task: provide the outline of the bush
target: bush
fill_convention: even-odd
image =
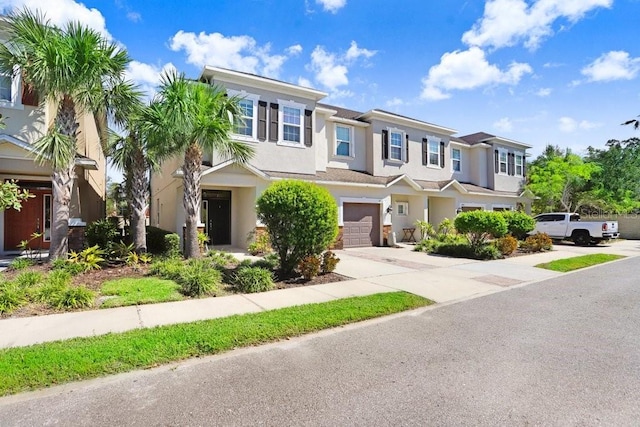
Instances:
[[[336,256],[334,252],[330,251],[326,251],[322,256],[321,272],[324,274],[330,273],[334,271],[340,259]]]
[[[97,245],[87,248],[77,254],[75,251],[70,252],[67,262],[72,264],[76,264],[82,267],[84,272],[89,271],[95,269],[101,269],[101,264],[106,260],[102,257],[105,255],[105,250],[101,248]]]
[[[43,274],[39,272],[35,271],[24,271],[17,275],[13,281],[18,287],[24,290],[27,290],[41,283],[43,279]]]
[[[180,236],[174,233],[170,233],[163,236],[164,241],[164,249],[163,253],[170,258],[181,258],[182,254],[180,248]]]
[[[516,250],[518,246],[518,241],[514,236],[508,235],[510,236],[505,236],[496,240],[494,243],[497,249],[500,251],[503,256],[507,256],[512,254]]]
[[[448,218],[446,218],[440,222],[437,227],[437,234],[446,236],[454,234],[457,232],[455,224],[455,222]]]
[[[250,266],[256,267],[260,267],[272,271],[279,267],[279,262],[278,255],[274,253],[270,253],[262,258],[253,262]]]
[[[86,227],[85,234],[86,241],[89,246],[97,246],[104,250],[108,250],[111,244],[118,235],[118,231],[115,224],[113,222],[106,219],[101,219],[91,223]]]
[[[51,264],[52,270],[57,271],[67,271],[70,275],[75,276],[84,272],[85,270],[84,266],[78,263],[73,263],[61,258],[57,258]]]
[[[310,280],[317,276],[320,272],[321,264],[320,258],[314,255],[308,255],[301,260],[298,266],[299,271],[305,280]]]
[[[476,210],[477,211],[463,212],[458,215],[455,220],[455,228],[461,233],[466,234],[470,244],[474,248],[478,248],[484,245],[490,237],[499,238],[505,235],[508,231],[507,222],[503,215],[499,212]]]
[[[427,221],[422,220],[418,220],[414,223],[418,229],[420,233],[420,240],[424,240],[429,238],[431,237],[435,237],[436,233],[436,232],[432,224],[431,224]]]
[[[95,293],[84,286],[79,286],[77,287],[67,287],[63,289],[57,294],[53,295],[52,299],[49,304],[58,309],[75,309],[89,307],[93,306],[95,297]]]
[[[213,250],[207,253],[207,258],[212,264],[215,268],[222,269],[226,268],[230,265],[236,265],[239,261],[235,256],[229,253],[222,251]]]
[[[337,208],[335,201],[328,190],[312,183],[290,180],[284,180],[270,185],[257,200],[257,208],[258,218],[267,228],[272,246],[279,257],[281,270],[284,275],[289,275],[304,257],[311,255],[319,255],[334,241],[338,233]]]
[[[486,244],[476,247],[471,246],[468,242],[446,243],[438,242],[433,248],[433,253],[441,255],[459,258],[464,258],[484,260],[489,260],[498,259],[502,257],[499,250],[494,246],[490,244]]]
[[[10,282],[0,283],[0,314],[7,314],[27,303],[27,298],[24,290],[14,283]]]
[[[546,233],[537,233],[534,235],[532,235],[526,238],[525,242],[521,243],[521,249],[525,252],[540,252],[546,250],[551,250],[553,245],[552,240]]]
[[[527,233],[533,230],[536,224],[535,220],[530,216],[525,213],[516,211],[503,211],[502,214],[507,222],[508,233],[520,240],[527,238]]]
[[[168,259],[159,261],[155,261],[151,266],[149,270],[149,274],[161,277],[161,278],[171,280],[177,281],[179,278],[183,269],[184,265],[183,261],[173,258]]]
[[[202,259],[190,259],[183,267],[177,280],[176,280],[181,287],[181,292],[185,295],[193,297],[197,297],[207,294],[213,295],[218,291],[218,287],[222,281],[222,273],[211,266],[210,263]]]
[[[259,255],[268,253],[272,252],[268,233],[264,231],[254,231],[249,234],[249,242],[247,250],[252,255]]]
[[[417,251],[429,253],[437,253],[436,249],[440,246],[446,244],[464,244],[468,245],[468,240],[464,236],[456,234],[450,234],[446,235],[438,235],[437,238],[433,239],[424,240],[416,244],[413,251]]]
[[[256,266],[254,267],[245,267],[239,268],[233,277],[233,284],[240,292],[247,293],[264,292],[273,289],[274,285],[272,271]]]
[[[475,249],[474,254],[475,259],[484,260],[493,260],[503,258],[502,253],[494,245],[488,244],[487,244]]]
[[[14,258],[9,265],[9,267],[13,270],[22,270],[34,265],[34,261],[28,258]]]
[[[61,294],[68,289],[70,281],[59,280],[57,281],[51,281],[42,285],[36,289],[33,294],[32,298],[34,302],[46,303],[51,306],[55,306],[56,302],[60,299]],[[69,273],[63,272],[67,274]]]
[[[172,233],[168,231],[152,226],[146,226],[147,252],[157,255],[165,254],[168,250],[165,239],[165,236]],[[178,239],[178,244],[177,246],[179,251],[179,236]]]

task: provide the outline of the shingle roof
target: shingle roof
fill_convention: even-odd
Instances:
[[[335,115],[336,117],[354,120],[357,120],[357,116],[358,117],[364,113],[358,111],[352,110],[337,106],[321,103],[316,104],[321,107],[331,109],[337,111]]]
[[[478,132],[476,133],[467,135],[459,137],[459,138],[468,143],[471,145],[478,144],[476,143],[481,143],[482,141],[490,138],[494,138],[496,136],[483,132]]]
[[[364,184],[385,185],[398,177],[375,177],[365,172],[352,170],[331,168],[327,168],[326,171],[319,171],[314,174],[302,174],[271,171],[263,171],[268,175],[272,177],[288,179],[297,179],[309,181],[315,181],[338,182],[360,184]]]

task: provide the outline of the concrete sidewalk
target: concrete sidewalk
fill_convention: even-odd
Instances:
[[[86,337],[143,328],[217,318],[312,303],[324,302],[341,298],[402,290],[428,298],[440,303],[476,297],[505,290],[512,286],[531,283],[563,274],[533,267],[535,265],[555,259],[571,257],[587,253],[614,253],[629,256],[640,256],[640,242],[622,241],[610,245],[584,248],[571,245],[557,245],[555,251],[494,261],[478,261],[434,256],[412,251],[410,246],[398,248],[362,248],[337,251],[340,260],[336,272],[354,279],[348,281],[278,290],[269,292],[108,309],[0,320],[0,348],[14,347],[77,337]]]

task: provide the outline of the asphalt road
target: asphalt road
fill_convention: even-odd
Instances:
[[[640,425],[640,259],[631,259],[492,295],[262,347],[155,369],[0,399],[0,426],[22,425],[141,425],[145,426],[168,425],[390,425]]]

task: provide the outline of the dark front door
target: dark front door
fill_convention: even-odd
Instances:
[[[227,245],[231,244],[231,191],[219,191],[207,190],[203,192],[203,201],[206,200],[207,212],[207,219],[205,231],[209,237],[209,245]]]

